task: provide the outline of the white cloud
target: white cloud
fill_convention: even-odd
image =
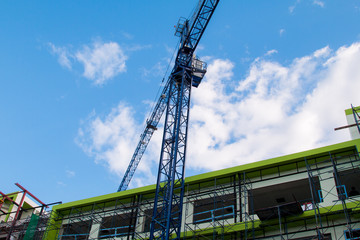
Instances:
[[[125,162],[128,162],[130,158],[135,145],[135,136],[139,131],[137,124],[136,124],[132,115],[132,108],[124,103],[120,103],[117,107],[113,108],[107,116],[102,119],[93,112],[85,122],[83,122],[79,132],[77,142],[83,149],[88,154],[95,157],[96,162],[100,163],[104,162],[111,170],[118,173],[126,169]]]
[[[102,43],[98,42],[94,42],[92,46],[85,45],[82,50],[76,52],[75,56],[78,61],[84,65],[84,71],[83,76],[93,81],[94,85],[102,85],[108,80],[112,78],[121,73],[126,71],[126,63],[127,57],[124,52],[120,45],[114,42]]]
[[[326,46],[307,56],[294,59],[290,64],[286,65],[260,57],[252,63],[246,76],[239,81],[233,72],[235,65],[232,61],[225,59],[214,59],[210,62],[206,76],[200,86],[192,91],[192,106],[190,117],[187,163],[187,168],[192,173],[220,169],[331,144],[349,139],[349,133],[345,131],[333,131],[334,128],[346,124],[344,109],[349,108],[351,103],[359,106],[358,90],[360,86],[360,69],[357,64],[360,60],[360,43],[355,43],[350,46],[344,46],[335,51]],[[111,170],[121,176],[127,167],[138,140],[142,124],[135,122],[130,106],[121,103],[102,119],[94,114],[79,129],[79,145],[99,162],[105,162]],[[155,133],[132,183],[133,187],[155,183],[156,174],[162,134],[161,130]]]
[[[289,12],[292,13],[293,13],[296,7],[301,1],[302,0],[296,0],[294,4],[289,7]]]
[[[285,33],[285,29],[280,29],[279,32],[280,36],[281,36]]]
[[[72,71],[73,63],[78,62],[83,65],[84,69],[83,74],[84,77],[92,81],[95,86],[102,86],[109,80],[126,71],[126,62],[128,57],[122,47],[117,42],[111,42],[103,43],[98,40],[89,45],[85,45],[80,49],[75,51],[67,48],[68,47],[59,47],[52,43],[48,43],[51,53],[58,56],[58,61],[60,65]],[[127,47],[126,51],[136,51],[152,47],[149,45],[134,45]]]
[[[292,13],[293,13],[294,10],[296,6],[294,5],[293,5],[289,7],[289,12]]]
[[[133,109],[127,104],[120,102],[117,107],[113,108],[110,113],[103,117],[98,116],[93,111],[86,120],[82,123],[77,136],[76,142],[89,156],[94,157],[96,163],[103,164],[112,172],[122,178],[124,173],[128,166],[137,144],[139,140],[143,124],[137,123],[134,118],[133,113]],[[148,147],[148,151],[143,157],[141,162],[137,170],[136,178],[131,182],[131,186],[136,187],[151,183],[155,183],[155,177],[149,169],[154,163],[158,161],[158,157],[161,140],[161,134],[155,132],[151,142]]]
[[[290,14],[294,13],[295,10],[298,4],[299,5],[301,2],[301,0],[296,0],[293,5],[292,5],[288,8],[290,13]],[[320,0],[313,0],[312,3],[313,5],[320,6],[322,8],[326,7],[325,6],[325,5],[324,1]]]
[[[268,51],[267,51],[265,55],[266,56],[270,56],[279,52],[275,49],[273,49]]]
[[[75,172],[70,170],[66,170],[66,174],[68,178],[71,178],[75,176]]]
[[[325,5],[326,4],[322,1],[318,0],[314,0],[313,3],[315,5],[319,6],[323,8]]]
[[[360,43],[356,43],[348,47],[343,47],[333,53],[329,47],[321,48],[310,55],[295,59],[288,67],[277,62],[258,58],[253,62],[245,79],[239,82],[237,88],[230,90],[226,87],[232,74],[234,64],[228,60],[217,60],[210,64],[206,79],[199,88],[192,92],[194,105],[191,111],[191,120],[188,153],[188,168],[214,170],[269,158],[313,148],[349,139],[349,135],[346,131],[334,133],[333,128],[346,124],[343,110],[359,99],[356,89],[360,89],[360,69],[355,66],[360,60]]]
[[[67,48],[63,47],[58,47],[53,44],[54,43],[49,42],[48,45],[50,46],[51,50],[52,53],[58,56],[58,61],[60,65],[71,70],[72,66],[70,59],[71,57],[72,59],[72,55],[68,52]]]

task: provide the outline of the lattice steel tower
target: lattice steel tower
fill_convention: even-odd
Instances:
[[[165,120],[158,172],[157,183],[153,214],[150,230],[150,239],[169,239],[170,237],[180,239],[182,214],[182,209],[184,190],[184,175],[186,152],[188,124],[190,106],[191,90],[192,86],[198,87],[206,72],[206,64],[195,57],[194,52],[217,5],[220,0],[200,0],[194,13],[191,19],[180,18],[176,30],[175,35],[180,37],[180,44],[172,71],[156,105],[149,119],[128,168],[120,185],[118,191],[126,190],[131,179],[151,138],[164,111],[166,110]]]

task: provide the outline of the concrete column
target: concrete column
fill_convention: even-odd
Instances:
[[[320,185],[322,193],[323,198],[324,198],[322,203],[320,203],[320,205],[321,207],[330,206],[334,205],[338,198],[334,176],[332,172],[328,172],[326,173],[321,174],[321,178],[325,180],[321,180],[320,178]]]
[[[98,238],[100,227],[101,224],[99,223],[95,223],[93,224],[92,224],[89,236],[89,239],[98,239]]]
[[[187,229],[185,229],[185,224],[192,224],[193,214],[194,208],[192,203],[190,202],[188,202],[188,198],[184,196],[183,201],[184,205],[183,203],[182,215],[181,232],[183,232]]]

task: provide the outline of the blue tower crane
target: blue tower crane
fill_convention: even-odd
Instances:
[[[150,239],[167,239],[171,238],[180,239],[182,214],[182,209],[184,190],[184,175],[186,152],[188,124],[190,106],[191,86],[198,87],[206,72],[206,63],[195,57],[194,52],[215,10],[219,0],[200,0],[194,13],[190,19],[180,18],[176,30],[175,35],[180,37],[180,44],[175,61],[174,66],[155,107],[149,119],[131,160],[127,170],[119,187],[118,191],[126,190],[131,179],[151,138],[164,111],[166,111],[164,128],[158,173],[152,220],[150,228]]]
[[[191,87],[198,87],[206,72],[206,64],[198,59],[194,57],[194,52],[217,5],[220,0],[201,0],[191,20],[181,18],[177,26],[176,35],[180,37],[180,46],[175,60],[175,64],[168,81],[169,83],[166,96],[166,111],[164,128],[158,173],[157,182],[152,221],[150,228],[150,239],[167,239],[171,238],[180,239],[181,229],[184,188],[184,175],[186,154],[188,125],[190,105]]]

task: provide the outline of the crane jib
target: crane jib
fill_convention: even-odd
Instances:
[[[140,137],[140,140],[131,159],[130,163],[119,186],[118,191],[125,191],[128,187],[128,186],[141,159],[154,132],[157,128],[157,126],[165,110],[166,104],[166,93],[169,87],[169,80],[165,86],[158,100],[150,117],[148,118],[146,127]]]

